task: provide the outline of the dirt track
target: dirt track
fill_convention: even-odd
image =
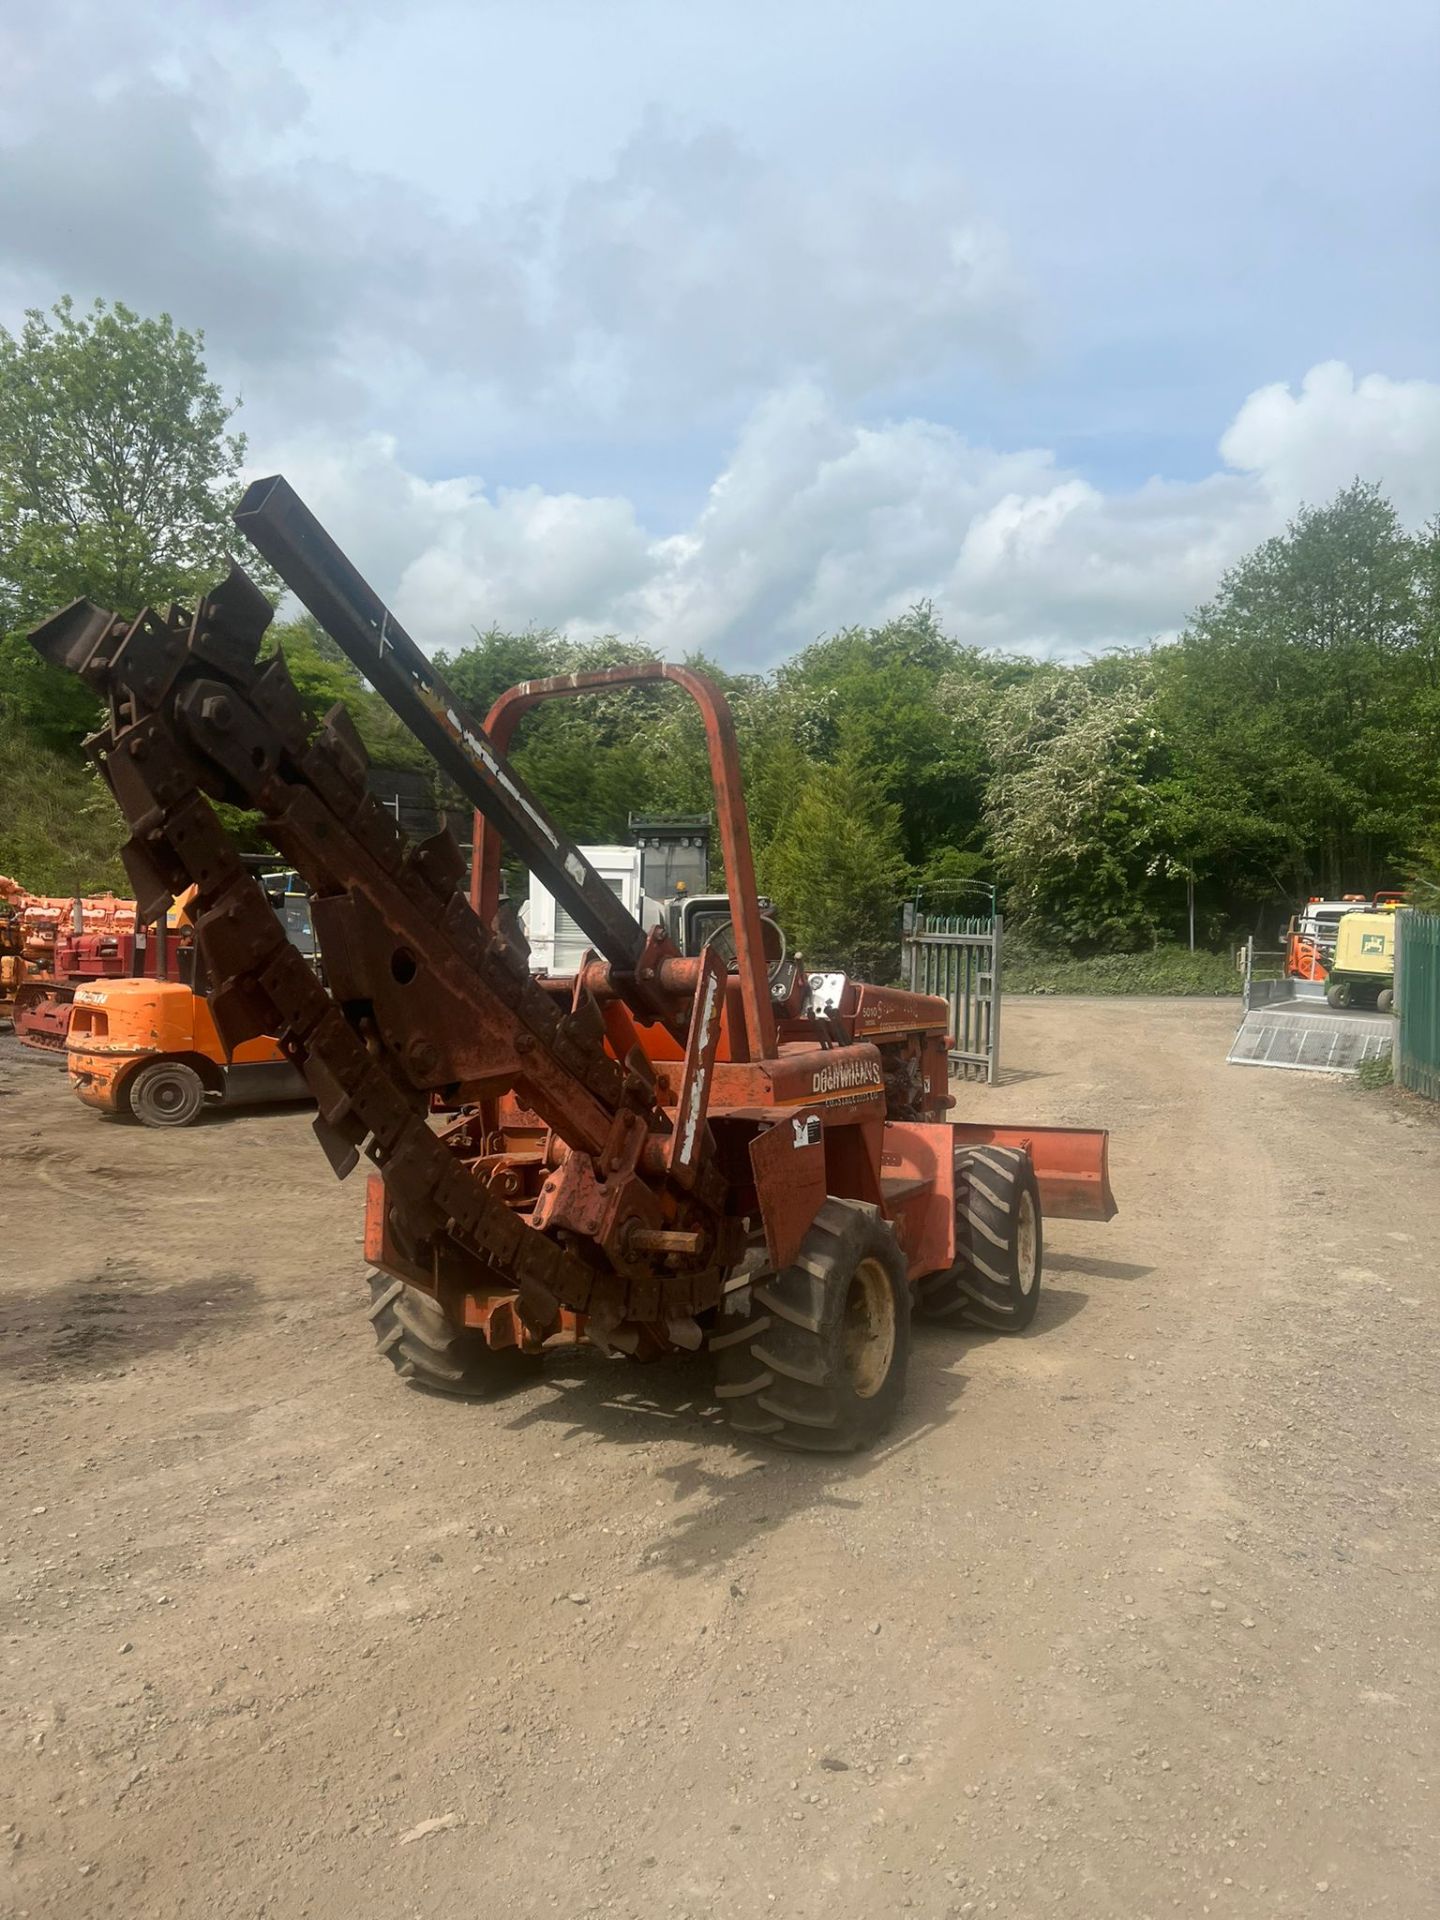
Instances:
[[[1019,1342],[918,1329],[906,1420],[883,1452],[840,1463],[734,1450],[706,1402],[703,1365],[637,1369],[581,1356],[544,1385],[485,1410],[407,1392],[372,1354],[359,1259],[360,1183],[336,1184],[296,1111],[219,1117],[177,1138],[99,1122],[52,1075],[0,1046],[4,1410],[9,1499],[4,1517],[0,1911],[52,1918],[294,1915],[350,1920],[592,1914],[721,1920],[1028,1915],[1429,1916],[1440,1910],[1436,1351],[1440,1349],[1440,1129],[1394,1102],[1302,1076],[1225,1068],[1228,1005],[1027,1001],[1006,1008],[1010,1086],[966,1092],[969,1111],[1109,1124],[1120,1218],[1106,1229],[1055,1225],[1036,1330]]]

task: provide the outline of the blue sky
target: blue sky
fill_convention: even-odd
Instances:
[[[1244,548],[1359,471],[1386,484],[1412,522],[1440,508],[1440,170],[1436,126],[1440,10],[1417,4],[1058,4],[638,3],[340,5],[60,1],[43,11],[0,10],[0,320],[66,292],[117,297],[205,329],[214,368],[243,406],[255,467],[288,471],[426,642],[451,644],[492,621],[638,633],[673,652],[702,644],[735,663],[766,664],[823,629],[933,597],[951,628],[978,643],[1068,654],[1172,631]]]

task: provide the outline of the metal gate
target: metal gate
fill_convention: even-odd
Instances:
[[[1440,1102],[1440,914],[1405,909],[1398,915],[1396,949],[1396,1007],[1398,1025],[1394,1056],[1394,1076],[1401,1085]]]
[[[949,1059],[953,1076],[997,1082],[999,1070],[1000,1007],[1000,969],[1003,917],[946,916],[916,912],[908,920],[902,943],[905,983],[912,991],[945,997],[951,1009]]]

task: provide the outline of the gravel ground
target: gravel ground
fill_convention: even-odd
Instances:
[[[703,1363],[640,1369],[582,1354],[504,1404],[476,1409],[408,1392],[372,1354],[359,1249],[361,1185],[335,1183],[296,1110],[218,1116],[175,1138],[101,1120],[71,1101],[60,1076],[0,1045],[1,1397],[9,1487],[0,1558],[0,1912],[46,1918],[268,1916],[374,1920],[606,1914],[657,1920],[871,1920],[875,1916],[1432,1915],[1440,1910],[1435,1472],[1440,1128],[1419,1108],[1315,1078],[1224,1067],[1235,1009],[1210,1003],[1042,1001],[1007,1006],[1008,1085],[962,1092],[966,1112],[1111,1126],[1116,1222],[1052,1227],[1040,1317],[1020,1341],[918,1328],[906,1417],[882,1451],[841,1462],[736,1450],[708,1400]]]

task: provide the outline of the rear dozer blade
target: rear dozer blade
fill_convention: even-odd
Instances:
[[[1108,1172],[1108,1131],[1093,1129],[991,1126],[975,1123],[958,1123],[952,1128],[958,1145],[993,1145],[1023,1149],[1030,1155],[1039,1188],[1043,1213],[1048,1218],[1106,1222],[1119,1211],[1110,1187]]]

